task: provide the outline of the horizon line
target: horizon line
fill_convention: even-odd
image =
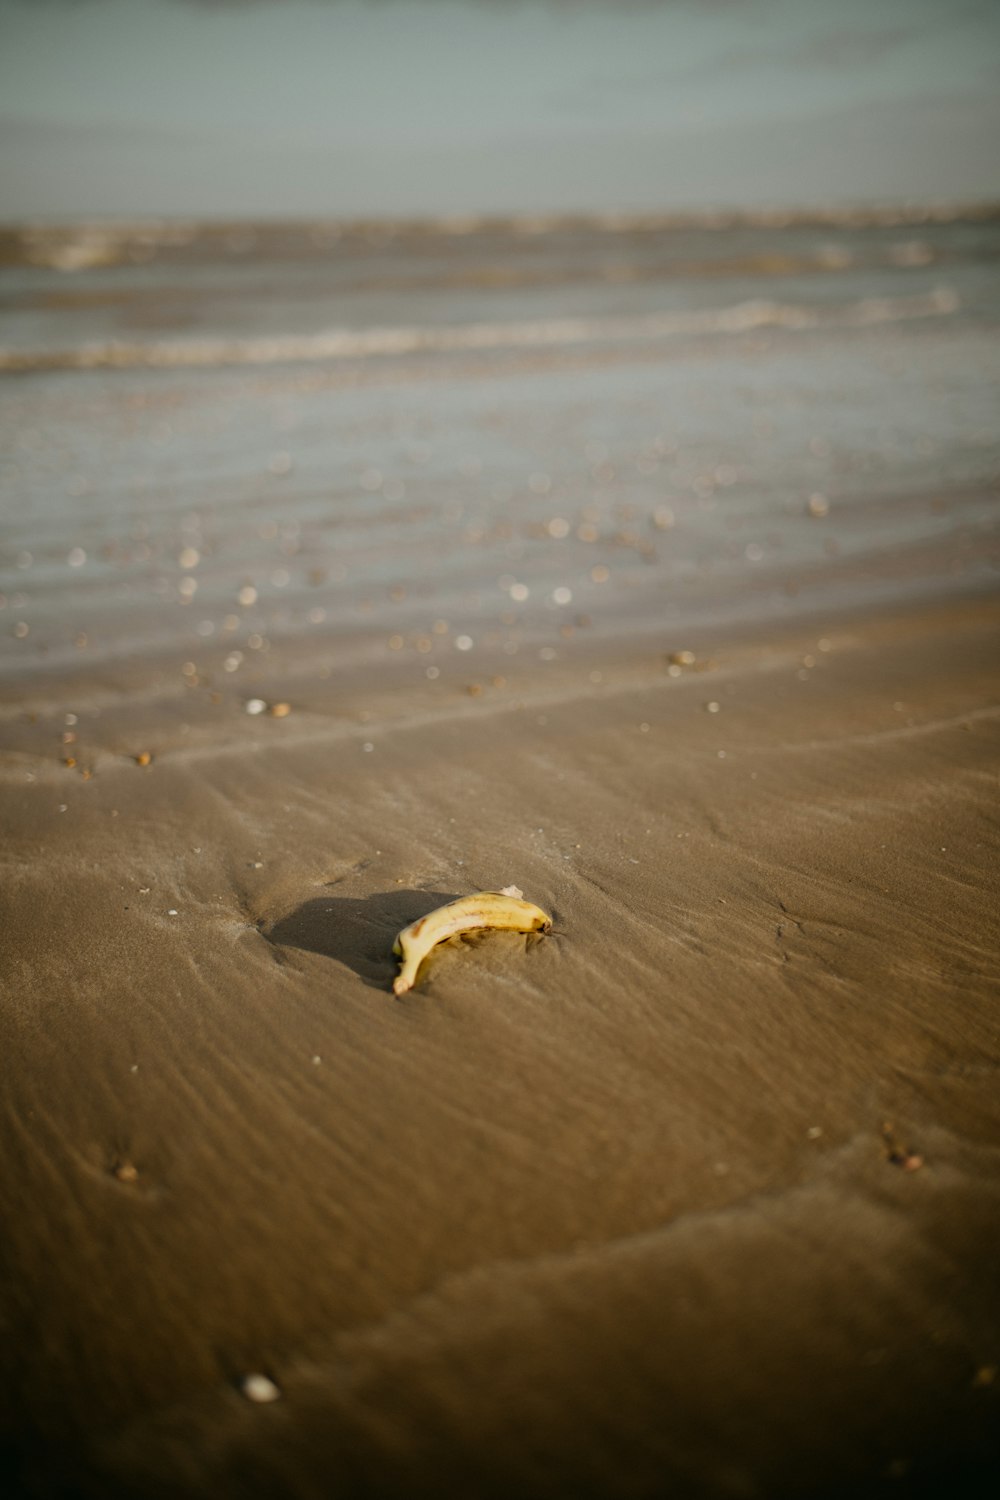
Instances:
[[[90,214],[82,215],[36,214],[0,219],[0,237],[84,231],[145,235],[159,231],[168,236],[190,232],[229,232],[236,228],[328,230],[342,232],[379,230],[474,233],[481,229],[508,228],[525,233],[543,233],[564,228],[585,227],[610,231],[678,227],[722,227],[740,224],[768,227],[810,223],[882,224],[940,222],[964,218],[984,219],[1000,216],[1000,197],[969,199],[916,199],[852,200],[836,204],[812,204],[790,207],[774,204],[662,210],[561,210],[554,212],[460,212],[425,215],[376,214],[346,215],[301,213],[266,215],[243,213],[219,215],[177,214]]]

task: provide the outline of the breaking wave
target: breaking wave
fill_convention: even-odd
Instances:
[[[719,308],[653,313],[637,316],[558,318],[524,321],[467,323],[455,325],[380,326],[358,329],[337,328],[309,335],[263,337],[91,342],[63,350],[28,350],[0,347],[0,371],[15,372],[57,369],[129,368],[186,368],[277,365],[405,356],[420,353],[478,352],[653,341],[678,336],[741,334],[760,329],[804,330],[825,327],[860,327],[953,314],[960,306],[959,296],[951,287],[939,287],[926,294],[894,298],[869,298],[835,306],[786,303],[757,299]]]

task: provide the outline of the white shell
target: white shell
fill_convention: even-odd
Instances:
[[[261,1404],[270,1403],[280,1399],[281,1391],[268,1377],[260,1373],[252,1373],[243,1377],[241,1384],[242,1393],[251,1401]]]

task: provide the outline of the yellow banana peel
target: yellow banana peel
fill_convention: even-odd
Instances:
[[[453,936],[479,929],[500,929],[548,933],[552,925],[550,916],[539,907],[523,899],[515,886],[499,892],[483,891],[466,896],[446,904],[418,919],[400,932],[393,945],[393,953],[400,959],[400,970],[393,983],[393,992],[399,996],[413,987],[421,964],[435,946]]]

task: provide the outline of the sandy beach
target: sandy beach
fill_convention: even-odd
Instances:
[[[517,326],[523,333],[307,349],[261,339],[300,340],[323,266],[272,247],[242,274],[271,287],[248,330],[210,286],[221,250],[182,245],[67,274],[8,249],[3,425],[15,457],[7,468],[0,679],[2,861],[1,1475],[23,1497],[731,1497],[984,1495],[1000,1478],[1000,1036],[997,779],[1000,746],[996,355],[981,306],[997,222],[702,230],[580,228],[434,239],[338,246],[332,270],[365,328],[452,328]],[[555,918],[550,937],[497,934],[440,948],[417,990],[392,997],[396,931],[445,899],[514,883]],[[579,303],[577,333],[539,334],[533,298]],[[466,262],[486,285],[495,254],[508,280],[470,294]]]

